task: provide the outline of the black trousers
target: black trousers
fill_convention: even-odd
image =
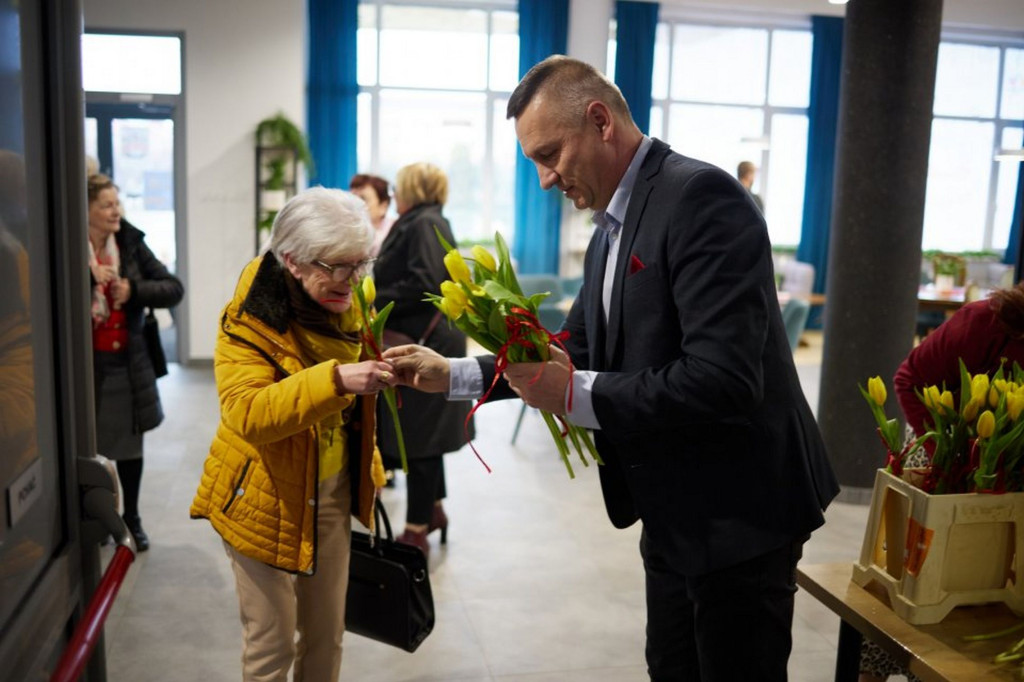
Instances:
[[[426,525],[430,522],[435,501],[446,498],[446,485],[444,472],[443,455],[411,458],[407,461],[409,470],[406,477],[407,499],[406,524]],[[397,471],[401,469],[400,461],[389,457],[384,457],[384,465]]]
[[[797,539],[777,549],[739,564],[698,576],[684,576],[674,570],[644,531],[640,543],[645,569],[648,620],[646,655],[651,682],[735,682],[741,680],[764,682],[784,682],[787,678],[787,665],[792,645],[791,633],[796,585],[796,566],[802,555],[802,548],[809,535]]]

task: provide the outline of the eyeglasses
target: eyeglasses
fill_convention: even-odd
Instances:
[[[343,263],[329,264],[319,260],[313,260],[311,264],[316,266],[327,272],[332,279],[336,281],[345,281],[356,275],[360,275],[366,272],[376,259],[370,258],[354,263]]]

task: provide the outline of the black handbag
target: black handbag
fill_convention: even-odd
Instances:
[[[159,325],[152,308],[147,309],[144,321],[143,334],[148,354],[156,377],[158,378],[168,375],[168,370],[166,357],[161,343]]]
[[[347,631],[411,652],[415,651],[434,628],[435,614],[426,558],[420,548],[395,541],[387,515],[382,503],[378,497],[375,504],[376,530],[374,535],[352,531],[349,581],[345,617]],[[386,535],[381,535],[382,524]]]

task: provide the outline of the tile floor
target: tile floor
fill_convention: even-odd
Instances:
[[[437,681],[500,682],[626,682],[647,680],[643,657],[644,623],[643,574],[637,548],[639,527],[615,531],[605,516],[595,469],[576,466],[577,478],[570,481],[538,414],[528,410],[516,446],[509,443],[520,405],[509,401],[479,410],[477,447],[494,471],[489,475],[468,448],[446,457],[449,497],[445,504],[451,520],[447,548],[441,549],[432,535],[431,576],[437,614],[436,629],[416,653],[410,654],[352,635],[346,637],[342,679],[364,682]],[[189,520],[188,509],[217,419],[218,411],[212,369],[172,366],[170,375],[159,382],[168,419],[147,437],[141,508],[153,547],[136,561],[112,610],[105,632],[110,682],[228,681],[240,679],[240,632],[232,576],[221,543],[206,521]],[[839,619],[801,591],[797,603],[790,673],[795,682],[831,681]],[[852,561],[859,552],[868,507],[835,503],[828,509],[826,525],[806,545],[804,562]],[[820,372],[820,335],[809,334],[810,345],[797,351],[798,367],[811,405],[816,407]],[[384,500],[399,529],[404,518],[404,483],[400,475],[396,488],[386,490]]]

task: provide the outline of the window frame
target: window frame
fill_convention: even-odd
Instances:
[[[667,29],[667,62],[666,71],[667,85],[664,97],[656,97],[652,91],[652,125],[655,120],[661,120],[661,137],[667,141],[672,137],[670,111],[673,105],[717,106],[761,112],[762,120],[761,135],[766,142],[758,152],[752,154],[750,159],[758,166],[757,191],[768,203],[771,183],[771,154],[770,145],[773,117],[780,114],[802,117],[809,122],[809,106],[784,106],[770,104],[773,45],[776,31],[805,31],[811,33],[810,17],[786,16],[748,13],[738,16],[715,12],[664,7],[658,22],[660,34],[663,26]],[[691,99],[673,99],[671,91],[675,37],[678,27],[682,25],[714,28],[763,30],[767,32],[764,91],[761,105]],[[773,246],[782,247],[796,246],[771,238]],[[735,172],[735,168],[724,168],[732,176]],[[609,54],[614,54],[614,49],[610,47]],[[806,180],[802,191],[806,193]],[[612,41],[616,34],[611,31]],[[768,229],[771,236],[771,222]]]
[[[369,160],[359,159],[360,172],[380,173],[382,164],[380,121],[381,117],[381,92],[436,93],[443,97],[447,94],[484,94],[484,120],[485,138],[481,172],[482,193],[480,211],[481,223],[485,228],[485,234],[492,234],[496,210],[496,170],[494,109],[497,103],[508,100],[512,91],[492,88],[490,65],[495,12],[518,14],[518,3],[514,0],[359,0],[360,7],[367,5],[374,7],[374,25],[377,32],[374,81],[371,85],[359,84],[359,96],[370,96],[369,112]],[[396,7],[483,11],[486,15],[487,37],[487,52],[486,87],[482,90],[469,88],[393,86],[382,86],[380,82],[381,70],[381,32],[384,5]],[[458,226],[452,225],[460,244],[493,243],[493,237],[466,237],[464,232],[460,235]],[[512,240],[515,226],[513,219],[505,233],[506,240]]]

